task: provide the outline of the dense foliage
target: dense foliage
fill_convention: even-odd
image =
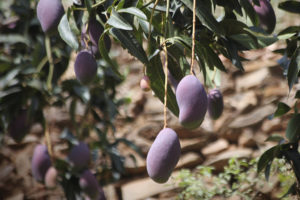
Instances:
[[[61,0],[62,8],[59,1],[10,0],[0,2],[0,53],[0,135],[2,144],[4,134],[10,135],[16,142],[20,142],[33,124],[40,122],[47,137],[49,123],[44,118],[44,109],[51,107],[68,107],[72,125],[66,126],[60,137],[68,143],[70,151],[93,132],[98,135],[98,140],[92,142],[88,145],[96,155],[93,161],[102,163],[97,168],[96,177],[100,177],[102,183],[117,180],[124,174],[124,158],[117,149],[118,143],[123,142],[139,152],[136,146],[124,138],[108,139],[108,134],[115,132],[114,120],[118,112],[118,106],[127,103],[126,99],[116,99],[116,86],[124,80],[125,76],[119,72],[118,65],[109,55],[111,38],[118,43],[143,64],[147,82],[157,97],[163,102],[165,95],[165,75],[163,67],[166,63],[170,76],[178,82],[187,75],[192,73],[188,59],[191,54],[195,42],[195,58],[204,79],[204,85],[210,89],[220,85],[218,73],[227,71],[219,57],[221,55],[227,58],[239,69],[243,71],[242,61],[246,60],[238,53],[241,51],[262,48],[280,40],[286,40],[288,48],[277,50],[284,55],[281,63],[285,69],[290,90],[297,80],[300,67],[299,27],[288,27],[276,35],[270,35],[273,30],[276,19],[268,2],[260,0],[230,0],[226,1],[212,0],[196,0],[195,41],[192,40],[193,28],[193,0],[179,0],[157,1],[157,6],[154,1],[132,0],[87,0],[83,1]],[[273,158],[284,156],[292,165],[299,181],[300,171],[298,147],[299,133],[299,116],[295,105],[295,113],[289,123],[285,140],[279,137],[273,137],[269,139],[279,141],[279,145],[267,151],[258,162],[258,170],[266,170],[267,178]],[[94,191],[88,192],[83,176],[90,173],[86,166],[78,171],[70,159],[64,159],[53,157],[48,139],[47,141],[48,149],[54,166],[59,170],[59,181],[63,185],[67,198],[73,199],[82,192],[90,194],[98,190],[98,186],[93,185]],[[168,109],[176,116],[180,116],[180,106],[172,89],[168,84],[166,96]],[[67,69],[72,51],[78,52],[74,68],[77,79],[61,79]],[[299,1],[285,1],[279,4],[279,8],[299,14]],[[279,116],[289,111],[289,107],[281,102],[274,116]],[[268,20],[257,10],[257,6],[261,6],[270,13]],[[75,110],[79,104],[84,105],[84,114],[78,118]],[[199,126],[203,119],[204,112],[191,121]],[[49,14],[46,8],[48,4],[54,11]],[[247,24],[241,20],[249,17],[250,21]],[[147,41],[147,50],[142,44]],[[108,158],[100,161],[99,157]],[[296,99],[300,96],[297,92]]]

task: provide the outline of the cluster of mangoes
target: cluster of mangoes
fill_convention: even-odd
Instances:
[[[223,111],[223,98],[221,92],[217,89],[211,90],[208,95],[200,81],[193,75],[187,75],[178,83],[173,79],[169,82],[174,83],[177,103],[179,108],[179,120],[182,125],[183,126],[188,129],[194,129],[199,127],[203,121],[206,113],[208,109],[211,119],[215,119],[219,118]],[[164,128],[159,133],[155,139],[147,155],[147,171],[149,176],[157,183],[165,183],[169,178],[180,157],[181,149],[179,139],[175,131],[170,128]],[[149,79],[144,76],[142,80],[145,83],[150,83]],[[150,88],[150,84],[146,87],[141,83],[142,90],[144,88]],[[173,78],[169,72],[168,77]]]
[[[214,120],[218,119],[222,114],[224,105],[222,93],[217,89],[210,90],[208,94],[206,92],[203,86],[197,78],[193,75],[186,76],[178,83],[170,73],[167,74],[175,90],[177,103],[179,107],[179,120],[182,125],[183,126],[188,129],[194,129],[199,127],[203,121],[207,110],[208,110],[210,117]],[[177,135],[175,131],[169,128],[165,128],[159,132],[148,153],[147,158],[147,171],[149,176],[157,183],[165,183],[169,178],[180,157],[180,143]],[[272,33],[275,27],[276,19],[274,11],[269,1],[270,0],[259,0],[260,6],[258,6],[253,4],[254,9],[258,15],[260,21],[259,26],[268,33]],[[150,90],[150,82],[148,77],[144,76],[140,83],[140,87],[145,91]],[[250,0],[251,4],[252,0]]]
[[[88,145],[83,142],[79,142],[79,144],[72,147],[66,159],[70,166],[72,174],[78,178],[78,184],[82,192],[86,195],[86,199],[105,200],[104,192],[101,187],[100,187],[96,178],[88,168],[88,165],[90,161],[90,151]],[[54,188],[57,186],[57,182],[60,181],[60,176],[59,172],[53,165],[46,145],[39,144],[35,148],[33,153],[32,162],[32,174],[35,179],[39,182],[43,183],[49,188]]]

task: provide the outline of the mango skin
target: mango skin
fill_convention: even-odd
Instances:
[[[74,145],[68,155],[68,158],[67,158],[70,163],[75,170],[79,170],[83,169],[88,166],[88,165],[90,161],[90,152],[89,148],[87,144],[83,142],[79,142],[79,144],[75,146]]]
[[[150,84],[150,80],[148,76],[145,75],[145,77],[144,75],[140,82],[140,88],[144,91],[146,92],[151,90]]]
[[[169,128],[163,128],[159,133],[151,146],[147,156],[146,163],[147,171],[150,178],[154,181],[158,183],[166,183],[169,178],[180,157],[181,151],[180,143],[177,135],[175,131]]]
[[[88,33],[91,43],[92,43],[91,48],[92,53],[98,58],[102,57],[100,55],[100,54],[98,46],[98,42],[104,30],[104,29],[100,23],[95,19],[90,19],[88,25]],[[110,51],[111,45],[111,41],[109,37],[110,36],[105,35],[104,38],[104,43],[107,50],[108,51]]]
[[[28,118],[27,117],[27,113],[29,113],[25,110],[21,110],[17,117],[16,115],[9,124],[8,129],[9,136],[16,142],[18,143],[22,141],[22,140],[30,129],[30,123]]]
[[[52,165],[47,171],[45,175],[45,184],[47,188],[51,188],[51,189],[56,187],[57,186],[57,182],[58,172]]]
[[[54,31],[57,27],[61,19],[64,14],[64,9],[60,0],[41,0],[38,2],[37,9],[37,16],[42,28],[43,32],[46,33],[50,33]]]
[[[219,118],[221,115],[223,111],[224,106],[222,93],[217,89],[212,89],[214,90],[209,91],[208,96],[208,111],[211,118],[215,120]]]
[[[78,53],[78,54],[75,61],[74,67],[76,78],[83,84],[89,84],[95,77],[97,73],[97,64],[95,59],[92,54],[88,51],[87,50],[83,50]]]
[[[269,34],[273,32],[275,28],[276,24],[276,16],[273,8],[269,0],[260,0],[260,6],[254,5],[254,9],[259,17],[260,22],[259,25],[261,28],[265,30]]]
[[[79,181],[79,185],[82,191],[92,199],[98,199],[99,197],[99,187],[98,182],[96,178],[90,171],[91,170],[85,170],[80,176]]]
[[[32,162],[32,167],[31,165],[32,170],[32,174],[35,179],[39,182],[43,182],[44,180],[45,175],[47,171],[51,166],[51,161],[50,157],[48,153],[47,146],[39,144],[39,145],[36,146],[33,153]]]
[[[190,129],[194,129],[200,126],[202,122],[204,119],[207,109],[207,95],[205,90],[203,86],[197,78],[193,75],[187,75],[180,81],[177,87],[176,92],[176,98],[179,108],[179,120],[180,122],[185,128]]]
[[[98,191],[99,191],[99,195],[98,198],[94,199],[97,200],[106,200],[106,197],[104,192],[102,188],[102,187],[99,186]],[[86,197],[85,200],[93,200],[89,197]]]

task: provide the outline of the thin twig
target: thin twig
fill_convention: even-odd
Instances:
[[[46,122],[45,123],[45,136],[47,147],[51,160],[53,161],[54,157],[53,156],[52,145],[50,135],[50,126],[49,128]]]
[[[165,61],[164,72],[165,76],[164,93],[164,128],[168,127],[167,126],[167,92],[168,74],[168,54],[166,42],[164,46],[165,56]],[[167,0],[166,15],[165,24],[164,40],[166,40],[168,31],[168,27],[169,13],[169,8],[170,2],[171,1]]]
[[[193,3],[193,24],[192,39],[192,55],[191,62],[190,73],[193,74],[193,70],[195,55],[195,33],[196,17],[196,0],[194,0]]]
[[[51,44],[49,35],[46,35],[45,39],[46,51],[49,63],[49,70],[47,80],[47,86],[49,90],[52,90],[52,80],[54,68],[54,65],[52,55]]]

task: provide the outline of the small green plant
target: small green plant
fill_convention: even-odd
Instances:
[[[210,166],[199,166],[193,171],[186,169],[181,170],[179,174],[176,178],[177,185],[182,190],[177,198],[183,200],[187,199],[191,200],[196,199],[201,199],[206,200],[216,197],[222,197],[227,198],[235,196],[239,196],[243,199],[254,199],[259,193],[261,188],[267,185],[268,187],[272,188],[276,187],[278,182],[279,181],[280,189],[276,192],[276,196],[281,197],[285,197],[285,195],[295,180],[295,177],[292,170],[283,159],[275,159],[271,169],[272,174],[274,174],[274,180],[278,180],[278,181],[273,181],[267,182],[262,174],[258,174],[256,167],[258,159],[253,159],[249,161],[244,159],[240,160],[233,158],[228,161],[228,165],[224,167],[224,171],[214,176],[214,168]]]

